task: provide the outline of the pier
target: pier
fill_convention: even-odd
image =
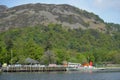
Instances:
[[[60,71],[58,72],[63,71],[72,71],[68,69],[68,68],[72,69],[71,68],[73,69],[75,67],[70,67],[72,68],[68,67],[64,67],[63,65],[51,66],[36,65],[21,65],[17,66],[15,65],[11,65],[9,66],[3,67],[0,69],[0,73],[1,71],[4,72],[47,72]],[[106,67],[96,68],[90,69],[92,68],[87,68],[81,67],[83,68],[75,69],[74,71],[84,72],[88,71],[99,72],[120,72],[120,67]]]
[[[56,67],[42,66],[36,66],[28,65],[25,65],[21,66],[13,66],[3,67],[2,70],[4,72],[44,72],[57,71],[66,71],[66,67],[61,66],[57,67],[56,65]]]

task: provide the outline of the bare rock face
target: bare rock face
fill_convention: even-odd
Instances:
[[[8,7],[4,5],[0,5],[0,12],[2,12],[6,10],[7,8]]]
[[[79,9],[73,6],[65,4],[58,5],[52,4],[42,4],[38,3],[36,4],[29,4],[17,6],[12,8],[8,8],[8,10],[6,6],[0,6],[0,31],[4,31],[12,28],[21,27],[25,27],[39,25],[39,24],[48,25],[50,23],[61,24],[65,27],[73,29],[79,28],[84,29],[96,29],[103,32],[106,31],[105,25],[103,20],[101,19],[96,15],[92,13],[90,13],[84,10]]]

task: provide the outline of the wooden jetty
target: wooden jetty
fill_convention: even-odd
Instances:
[[[59,71],[67,71],[67,68],[69,67],[59,66],[47,66],[33,65],[24,65],[18,66],[13,65],[9,66],[3,67],[0,69],[0,73],[1,71],[6,72],[46,72]],[[96,68],[91,71],[95,72],[115,72],[119,71],[120,73],[120,67],[107,67],[103,68]],[[83,72],[88,70],[89,72],[89,69],[81,69],[77,71],[83,71]]]
[[[3,67],[2,70],[4,72],[44,72],[57,71],[66,71],[66,67],[61,67],[63,66],[59,67],[51,67],[47,66],[43,67],[37,66],[11,66],[9,67]]]

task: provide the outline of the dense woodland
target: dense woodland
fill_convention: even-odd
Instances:
[[[88,29],[84,30],[80,29],[71,29],[64,27],[63,27],[59,24],[49,24],[48,26],[40,25],[22,28],[11,29],[0,33],[0,61],[1,63],[16,64],[16,63],[25,64],[25,59],[29,57],[30,58],[37,60],[41,63],[39,64],[47,64],[51,63],[62,64],[63,61],[73,62],[86,63],[93,60],[94,64],[101,64],[105,62],[117,63],[118,65],[120,62],[120,32],[118,31],[109,32],[109,31],[105,33],[97,31],[98,30]],[[110,24],[108,24],[108,27],[110,27]]]

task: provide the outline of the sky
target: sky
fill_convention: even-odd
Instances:
[[[31,3],[40,3],[55,4],[69,4],[79,8],[80,9],[87,10],[88,12],[92,12],[99,16],[101,18],[106,22],[110,22],[120,24],[120,0],[0,0],[0,5],[6,5],[8,7],[13,7],[19,5]]]

